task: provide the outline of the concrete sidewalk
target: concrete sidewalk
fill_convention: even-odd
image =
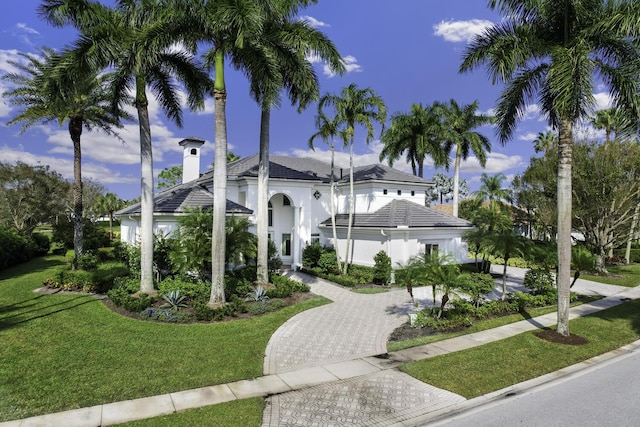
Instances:
[[[366,295],[357,294],[310,276],[296,275],[297,279],[309,283],[313,292],[332,298],[334,303],[298,314],[285,323],[272,337],[265,356],[265,376],[249,380],[97,406],[1,423],[0,427],[17,426],[106,426],[244,398],[260,396],[268,397],[263,419],[263,426],[307,425],[356,425],[365,426],[417,425],[485,400],[479,399],[469,401],[458,395],[423,383],[399,371],[396,367],[408,362],[466,349],[556,323],[556,313],[549,314],[481,332],[387,354],[386,343],[389,333],[406,320],[406,315],[413,307],[404,290],[391,291],[384,294]],[[572,290],[608,295],[603,299],[571,309],[571,318],[587,315],[640,297],[640,288],[620,288],[580,281]],[[523,271],[509,270],[509,287],[517,288]],[[417,300],[427,304],[427,288]],[[588,361],[573,368],[578,369],[593,362]],[[554,376],[545,376],[547,381]]]

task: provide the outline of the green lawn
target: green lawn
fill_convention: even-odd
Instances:
[[[64,257],[47,256],[0,273],[0,417],[2,421],[152,395],[257,377],[262,374],[264,352],[269,339],[275,330],[290,317],[302,311],[328,302],[326,298],[316,297],[298,305],[257,318],[205,324],[166,324],[130,319],[114,313],[95,297],[80,295],[39,295],[31,292],[52,274],[51,268],[63,264]]]
[[[117,425],[121,427],[174,427],[178,426],[185,427],[217,426],[232,427],[259,427],[262,422],[263,404],[263,398],[252,398],[250,399],[238,400],[206,407],[188,410],[174,414],[141,420]]]
[[[570,322],[570,333],[589,339],[589,344],[578,346],[562,345],[549,342],[536,337],[532,331],[496,342],[487,344],[471,349],[419,361],[402,366],[401,370],[427,383],[453,392],[468,398],[473,398],[530,379],[546,374],[623,346],[640,338],[640,300],[635,300]]]
[[[634,287],[640,285],[640,266],[639,262],[634,264],[617,266],[608,266],[607,269],[611,275],[609,276],[600,276],[583,274],[580,278],[583,279],[607,284],[630,287]]]

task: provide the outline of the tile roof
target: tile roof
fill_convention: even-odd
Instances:
[[[198,185],[194,183],[179,184],[154,196],[154,213],[184,213],[188,209],[200,208],[207,209],[213,207],[213,193],[207,189],[205,185]],[[226,206],[226,213],[251,214],[254,211],[227,199]],[[141,210],[141,204],[137,203],[115,213],[119,216],[140,214]]]
[[[420,228],[445,227],[464,228],[473,227],[472,223],[462,219],[447,215],[416,203],[406,200],[394,200],[377,211],[372,213],[354,213],[352,226],[359,228],[395,228],[399,227]],[[336,225],[340,227],[346,227],[348,224],[348,214],[338,214],[336,217]],[[324,226],[331,226],[331,217],[320,224]]]

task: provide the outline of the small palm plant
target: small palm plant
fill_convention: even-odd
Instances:
[[[177,311],[181,308],[186,308],[187,304],[184,302],[186,298],[185,296],[181,296],[179,290],[174,291],[169,291],[168,294],[163,296],[163,299],[167,302],[160,307],[163,308],[169,308],[172,310]]]

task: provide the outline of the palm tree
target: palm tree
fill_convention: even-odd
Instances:
[[[134,103],[137,110],[140,134],[141,178],[141,292],[153,294],[153,210],[153,163],[150,122],[148,108],[147,86],[151,88],[165,114],[178,125],[182,126],[182,108],[175,84],[176,79],[182,82],[187,90],[189,108],[201,108],[204,104],[204,94],[210,87],[210,79],[193,57],[192,52],[175,49],[175,45],[182,41],[192,27],[192,21],[186,17],[178,2],[168,2],[160,0],[119,0],[113,8],[87,0],[45,0],[38,10],[46,20],[55,25],[71,24],[82,34],[73,47],[75,62],[81,70],[88,63],[96,68],[111,67],[115,70],[111,87],[114,105],[128,98],[131,91],[135,92]],[[196,47],[185,42],[184,47]]]
[[[331,156],[330,167],[330,212],[332,224],[333,239],[337,262],[338,270],[342,271],[342,267],[340,259],[339,250],[337,243],[337,233],[335,219],[335,176],[334,172],[335,146],[334,140],[336,136],[340,136],[346,146],[347,140],[346,136],[336,120],[331,120],[321,111],[319,111],[315,121],[316,127],[318,131],[310,137],[308,145],[314,151],[313,142],[315,138],[320,137],[326,142],[331,138],[330,147]]]
[[[531,241],[522,236],[517,234],[511,229],[503,229],[492,233],[487,238],[487,250],[494,253],[494,255],[502,256],[504,260],[503,270],[502,289],[501,299],[504,300],[506,297],[506,281],[508,260],[515,256],[522,256],[529,245]]]
[[[439,137],[442,133],[441,126],[441,109],[439,103],[435,103],[431,106],[423,107],[422,104],[413,104],[409,113],[399,113],[392,116],[390,127],[382,134],[381,141],[385,144],[378,160],[388,159],[389,166],[393,166],[394,161],[406,152],[406,161],[411,164],[412,171],[415,176],[423,177],[424,161],[428,155],[434,160],[434,167],[448,166],[448,156],[440,142]]]
[[[550,131],[546,131],[545,133],[539,132],[534,140],[534,149],[535,153],[545,152],[549,149],[557,146],[557,136],[554,132]]]
[[[100,215],[108,215],[109,219],[109,226],[110,238],[113,238],[113,229],[114,213],[124,207],[125,202],[121,199],[114,193],[108,192],[100,197],[97,201],[95,208]]]
[[[293,105],[297,104],[299,112],[319,97],[318,79],[308,58],[313,57],[322,59],[337,73],[342,74],[345,70],[341,57],[333,44],[325,35],[302,20],[294,20],[294,16],[305,1],[300,0],[292,2],[279,0],[274,2],[275,8],[265,21],[261,36],[253,38],[243,50],[243,57],[254,57],[248,66],[252,96],[261,105],[260,143],[258,173],[257,231],[258,237],[257,278],[258,282],[268,282],[268,191],[269,169],[269,133],[271,108],[280,106],[280,93],[285,89]]]
[[[475,193],[476,199],[483,201],[488,201],[490,209],[495,210],[499,210],[503,205],[503,200],[510,200],[510,194],[508,189],[502,188],[502,183],[506,178],[505,174],[499,173],[493,175],[489,175],[483,172],[480,180],[481,184],[479,188]]]
[[[215,113],[214,122],[214,138],[215,142],[214,159],[227,159],[226,92],[225,65],[228,59],[237,69],[246,71],[252,68],[253,56],[242,56],[243,49],[248,41],[261,35],[264,23],[265,9],[271,3],[246,0],[206,0],[202,2],[187,2],[190,8],[191,25],[189,37],[195,41],[203,41],[211,46],[205,54],[206,64],[214,69],[215,74],[213,92]],[[224,285],[226,240],[225,227],[227,180],[227,161],[215,161],[213,167],[213,221],[211,247],[212,251],[212,288],[208,305],[215,306],[225,303]]]
[[[638,22],[640,15],[636,2],[632,0],[609,2],[598,0],[491,0],[490,8],[503,13],[505,18],[473,39],[465,52],[460,69],[463,73],[485,64],[493,82],[505,83],[505,87],[499,99],[496,114],[501,142],[509,140],[527,104],[537,94],[541,109],[552,128],[558,130],[558,276],[558,334],[569,336],[569,299],[571,244],[571,165],[574,124],[586,117],[595,104],[594,96],[595,78],[606,85],[614,103],[632,117],[639,117],[637,101],[640,54],[637,48]]]
[[[459,182],[460,166],[461,160],[466,160],[471,150],[475,154],[482,168],[486,165],[486,153],[491,151],[491,146],[487,137],[473,130],[478,127],[492,122],[492,117],[477,113],[478,107],[477,101],[465,106],[460,106],[455,100],[451,99],[444,107],[444,122],[442,127],[443,133],[441,135],[445,142],[445,151],[448,152],[455,147],[454,179],[453,194],[453,216],[458,217],[459,191]]]
[[[8,125],[23,122],[21,133],[39,123],[48,123],[56,120],[61,127],[68,120],[68,129],[73,146],[74,166],[72,222],[74,230],[74,254],[73,267],[77,267],[77,259],[83,252],[83,190],[81,166],[81,137],[84,127],[88,130],[100,129],[107,134],[121,139],[113,128],[122,128],[121,119],[131,119],[128,114],[118,108],[111,110],[111,98],[107,86],[109,75],[98,76],[95,71],[88,71],[72,82],[63,78],[57,68],[61,66],[64,58],[53,50],[45,47],[41,51],[43,59],[23,53],[19,54],[26,60],[25,64],[15,61],[8,61],[21,72],[6,74],[3,78],[17,86],[3,94],[11,104],[23,107],[19,114],[9,121]]]
[[[343,266],[343,274],[346,274],[348,269],[352,223],[355,206],[354,199],[353,166],[355,126],[359,125],[365,127],[367,131],[366,142],[368,143],[374,138],[374,132],[372,120],[380,123],[383,129],[387,114],[387,110],[383,101],[371,88],[359,89],[357,85],[352,83],[341,91],[340,95],[330,94],[323,95],[318,106],[319,111],[323,112],[323,107],[332,106],[335,110],[334,119],[343,129],[350,148],[350,171],[349,176],[350,186],[349,209],[345,255],[345,262]]]
[[[596,111],[594,116],[591,118],[591,122],[594,128],[606,131],[605,132],[605,143],[611,142],[612,133],[617,138],[624,134],[630,134],[634,132],[634,122],[628,119],[620,109],[616,108],[610,108]]]

